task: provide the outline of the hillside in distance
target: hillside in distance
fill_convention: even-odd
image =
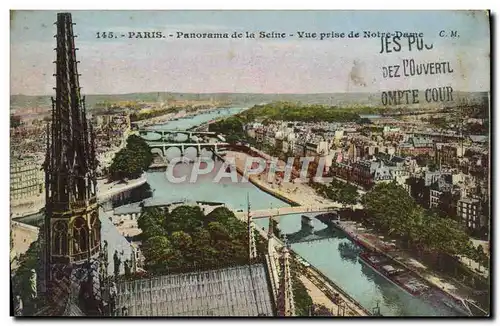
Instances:
[[[85,95],[87,108],[91,110],[96,104],[106,102],[132,101],[145,102],[167,102],[172,99],[180,101],[185,100],[194,101],[198,100],[203,101],[213,100],[219,102],[229,103],[236,106],[242,105],[247,106],[263,103],[268,103],[278,101],[299,102],[305,104],[321,104],[342,107],[366,106],[381,107],[380,93],[330,93],[308,94],[265,94],[243,93],[205,93],[201,94],[191,93],[155,92],[147,93],[112,94],[108,95]],[[20,95],[11,95],[11,109],[38,108],[45,108],[49,109],[51,106],[51,96],[47,95],[36,96]],[[454,101],[445,103],[435,103],[429,104],[422,100],[420,105],[414,108],[421,108],[443,106],[452,106],[459,103],[465,99],[469,103],[481,103],[487,100],[488,92],[460,92],[456,91],[454,94]]]

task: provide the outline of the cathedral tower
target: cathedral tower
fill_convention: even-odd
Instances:
[[[70,13],[59,13],[57,17],[56,52],[56,76],[55,99],[52,97],[52,121],[47,131],[47,149],[45,165],[46,189],[45,246],[44,258],[45,264],[44,278],[47,292],[64,292],[69,295],[82,291],[82,285],[86,285],[86,297],[92,297],[98,294],[98,265],[97,260],[100,250],[101,233],[96,196],[96,171],[97,164],[92,127],[86,120],[85,99],[80,96],[79,75],[77,69],[76,50],[74,40],[72,17]]]

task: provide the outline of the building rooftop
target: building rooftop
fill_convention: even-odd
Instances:
[[[419,137],[412,137],[411,140],[414,147],[433,147],[433,142],[431,139]]]
[[[463,198],[461,199],[460,200],[460,201],[465,203],[472,204],[478,203],[480,202],[479,199],[473,198]]]
[[[470,135],[469,137],[472,142],[483,143],[487,142],[488,138],[487,136],[481,135]]]
[[[273,316],[273,311],[269,285],[267,279],[266,270],[263,264],[255,264],[250,266],[241,266],[208,271],[163,276],[126,282],[117,284],[117,310],[121,313],[123,307],[127,308],[128,316],[255,316],[262,315]]]

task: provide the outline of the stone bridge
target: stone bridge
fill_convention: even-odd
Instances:
[[[174,135],[182,134],[187,136],[187,141],[188,143],[192,142],[193,136],[197,136],[204,137],[209,136],[216,137],[219,135],[215,132],[202,131],[186,130],[166,130],[150,128],[145,129],[141,129],[138,133],[140,137],[149,142],[166,142],[170,141],[170,137]],[[147,135],[151,135],[148,138]]]
[[[169,143],[151,142],[147,142],[147,143],[151,150],[151,153],[161,155],[165,160],[166,154],[168,149],[173,148],[177,148],[181,151],[181,156],[184,156],[187,149],[192,148],[196,149],[196,157],[200,156],[202,149],[206,149],[210,151],[215,155],[219,155],[224,154],[226,149],[229,144],[224,142],[202,143]]]
[[[342,208],[340,204],[338,208],[334,205],[325,205],[323,206],[318,206],[314,207],[310,206],[300,206],[290,207],[274,208],[250,211],[250,215],[252,219],[259,219],[266,218],[270,216],[276,218],[284,216],[293,214],[318,213],[327,213],[337,209]],[[246,214],[246,212],[239,212],[236,214]]]

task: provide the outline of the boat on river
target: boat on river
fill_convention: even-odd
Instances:
[[[373,269],[375,272],[399,287],[406,292],[413,296],[419,296],[428,291],[430,287],[412,275],[410,271],[390,261],[389,259],[382,255],[365,251],[359,254],[359,260]]]

